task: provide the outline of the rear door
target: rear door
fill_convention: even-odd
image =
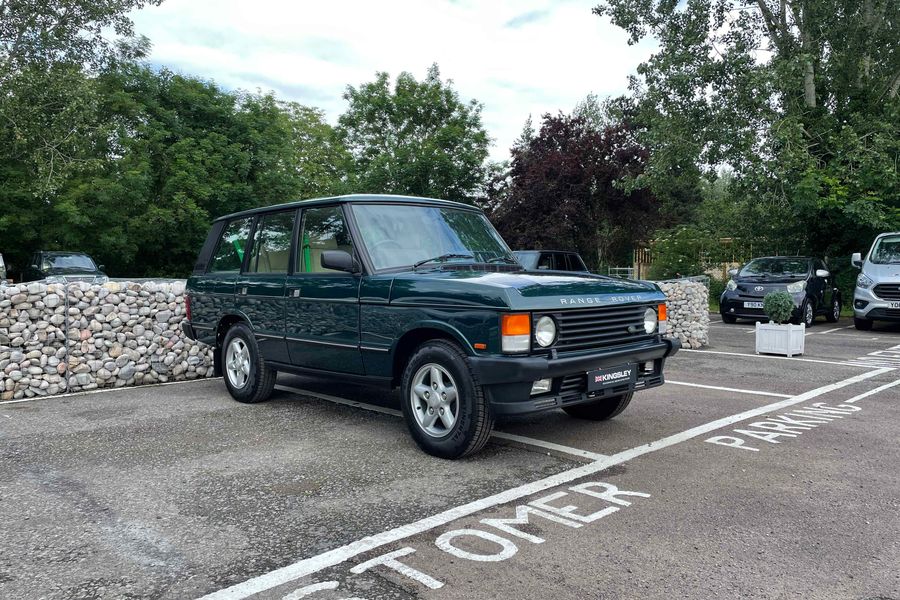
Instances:
[[[362,374],[363,370],[359,341],[359,302],[360,276],[324,268],[321,263],[322,253],[328,250],[342,250],[353,254],[354,248],[347,222],[341,206],[336,204],[306,208],[302,211],[300,232],[296,245],[295,272],[287,278],[286,321],[286,339],[291,362],[297,366],[320,370]]]
[[[268,360],[286,363],[290,362],[285,339],[285,287],[292,260],[292,240],[295,234],[295,224],[297,209],[262,214],[257,217],[248,256],[242,272],[236,282],[235,307],[250,321],[261,355]]]
[[[252,228],[253,218],[233,219],[223,227],[205,272],[194,274],[192,278],[191,306],[192,310],[192,323],[197,330],[208,333],[214,331],[222,315],[233,312],[234,308],[235,285],[243,263]]]

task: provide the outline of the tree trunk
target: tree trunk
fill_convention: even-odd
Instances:
[[[809,108],[816,108],[816,91],[814,62],[815,58],[815,54],[810,34],[811,22],[811,16],[809,12],[808,2],[802,3],[802,19],[798,24],[801,32],[802,54],[804,65],[803,83],[804,93],[804,104]]]

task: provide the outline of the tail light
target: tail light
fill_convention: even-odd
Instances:
[[[185,311],[187,321],[192,321],[191,308],[191,298],[189,295],[185,295],[184,301],[185,303]]]

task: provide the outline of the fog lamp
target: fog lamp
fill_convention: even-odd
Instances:
[[[542,379],[534,382],[531,391],[530,395],[535,395],[544,393],[549,392],[552,386],[552,379]]]

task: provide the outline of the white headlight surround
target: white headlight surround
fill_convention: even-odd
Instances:
[[[726,285],[726,289],[729,291],[733,291],[737,289],[737,285],[735,281],[731,279],[729,279]]]
[[[807,283],[804,279],[800,281],[794,282],[787,285],[787,291],[790,293],[799,293],[804,291],[806,287]]]
[[[874,283],[874,281],[864,273],[860,273],[857,278],[856,286],[862,289],[869,289]]]
[[[652,334],[656,331],[659,321],[658,316],[656,310],[652,308],[648,308],[644,314],[644,329],[647,334]]]
[[[555,322],[552,317],[546,315],[539,318],[535,325],[534,333],[535,341],[542,347],[549,347],[556,341],[557,333],[557,328]]]

